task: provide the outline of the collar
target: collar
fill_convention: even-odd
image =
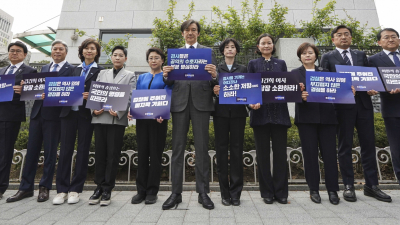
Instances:
[[[383,50],[388,56],[391,52],[391,51],[383,49]],[[399,54],[399,50],[396,50],[397,54]]]
[[[117,69],[113,68],[113,72],[114,74],[118,74],[123,68],[123,67],[119,69]]]
[[[10,67],[12,66],[16,66],[16,69],[20,69],[19,68],[23,63],[23,61],[20,62],[14,65],[13,65],[11,62]]]
[[[198,43],[199,42],[197,42],[193,44],[194,48],[197,49]],[[190,45],[186,43],[185,42],[185,46],[188,50],[189,49],[191,45]]]
[[[67,61],[65,60],[59,63],[55,63],[54,60],[51,65],[51,67],[54,67],[54,64],[58,64],[59,68],[62,68]]]
[[[350,48],[344,49],[343,49],[336,47],[336,48],[342,56],[343,51],[347,50],[349,54],[350,52]]]
[[[99,65],[95,62],[93,62],[92,66],[89,68],[93,68],[91,67],[97,68],[98,66]],[[82,63],[77,67],[84,67],[82,65],[84,64]]]

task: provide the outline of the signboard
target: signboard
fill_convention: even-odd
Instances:
[[[219,104],[253,104],[262,103],[261,84],[261,73],[220,73],[219,76],[219,83],[220,87],[219,98]]]
[[[131,104],[130,109],[130,113],[134,119],[154,119],[159,118],[166,119],[170,119],[170,112],[171,94],[171,90],[161,89],[150,89],[148,90],[133,90],[132,93]]]
[[[168,75],[168,79],[175,80],[211,80],[212,78],[210,73],[205,70],[205,65],[211,64],[212,54],[212,50],[208,48],[203,48],[199,49],[168,49],[168,64],[174,68]]]

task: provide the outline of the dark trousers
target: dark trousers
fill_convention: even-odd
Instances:
[[[84,117],[80,116],[78,111],[72,111],[65,117],[61,118],[61,143],[59,159],[57,169],[56,183],[57,193],[61,193],[76,192],[81,193],[86,179],[88,166],[89,150],[92,138],[94,126],[91,123],[91,118],[85,119]],[[71,182],[71,170],[72,158],[75,147],[75,141],[78,133],[78,140],[77,151],[75,159],[75,166],[74,175]]]
[[[322,124],[301,123],[297,124],[301,141],[304,160],[305,176],[310,190],[317,191],[319,190],[320,176],[319,159],[318,152],[320,151],[324,163],[325,175],[325,183],[328,191],[339,191],[338,180],[338,172],[336,148],[336,132],[337,126],[333,124]]]
[[[0,193],[4,193],[7,189],[9,185],[10,169],[11,169],[12,161],[14,153],[14,146],[17,139],[21,123],[20,121],[0,121]]]
[[[120,125],[102,124],[94,124],[95,140],[95,183],[104,191],[111,192],[115,185],[115,181],[117,173],[118,166],[120,159],[121,151],[123,144],[123,138],[125,130],[125,126]]]
[[[57,157],[57,153],[60,137],[61,125],[60,121],[56,121],[43,119],[41,115],[38,115],[37,118],[30,120],[29,131],[28,146],[27,153],[25,159],[25,165],[23,169],[22,178],[20,185],[19,190],[26,191],[30,191],[34,189],[34,181],[38,165],[39,158],[43,142],[44,154],[44,165],[43,174],[38,186],[42,186],[48,189],[52,189],[52,184],[55,168]]]
[[[257,162],[259,181],[259,185],[262,198],[270,197],[287,198],[288,196],[288,177],[287,173],[288,169],[287,158],[287,127],[282,125],[270,124],[259,126],[254,126],[253,128],[255,140],[257,157]],[[273,159],[273,171],[271,175],[270,148],[270,140],[272,141]]]
[[[378,185],[377,168],[375,144],[373,109],[365,109],[362,105],[358,103],[357,106],[352,109],[337,109],[336,111],[339,125],[338,126],[338,156],[341,173],[344,185],[354,185],[354,175],[352,159],[352,150],[354,127],[357,129],[361,150],[361,160],[363,168],[364,176],[367,186]]]
[[[217,162],[217,170],[219,181],[221,196],[224,199],[240,199],[241,194],[243,187],[243,152],[244,132],[246,121],[246,117],[239,117],[235,118],[221,117],[214,116],[215,145]],[[230,164],[230,174],[228,168],[228,164]],[[230,153],[228,161],[228,148]],[[228,180],[228,173],[230,178]]]
[[[400,182],[400,118],[398,117],[385,117],[384,120],[387,134],[389,142],[391,155],[392,163],[394,171],[399,182]]]
[[[136,180],[137,192],[143,195],[157,195],[159,190],[161,173],[162,169],[162,156],[165,146],[168,124],[168,120],[164,120],[162,123],[158,123],[156,120],[150,119],[137,119],[136,122],[137,146],[138,148],[138,167]],[[150,163],[148,162],[150,157]]]

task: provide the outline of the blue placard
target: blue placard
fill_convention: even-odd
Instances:
[[[294,72],[262,72],[261,75],[262,93],[263,103],[276,103],[297,102],[302,102],[301,96],[301,92],[299,84],[299,74]]]
[[[44,93],[45,85],[45,81],[46,77],[54,77],[58,76],[58,72],[44,72],[46,73],[41,73],[23,74],[22,77],[24,83],[21,94],[20,100],[24,101],[25,100],[42,100],[42,93]]]
[[[352,83],[356,91],[365,91],[374,90],[379,92],[386,91],[384,87],[380,76],[376,68],[374,67],[348,66],[350,65],[336,65],[336,71],[340,73],[351,73]]]
[[[205,65],[211,64],[212,49],[207,48],[203,48],[199,49],[168,49],[168,65],[175,67],[168,75],[168,79],[173,80],[211,80],[212,78],[210,73],[205,70]]]
[[[220,73],[219,76],[219,83],[220,87],[219,98],[219,104],[253,104],[262,103],[261,84],[261,73]]]
[[[131,91],[131,86],[127,84],[117,84],[111,83],[97,82],[93,81],[90,88],[89,95],[87,100],[86,107],[87,108],[95,110],[99,110],[103,109],[108,112],[111,108],[114,111],[126,111],[128,106],[130,93]]]
[[[13,74],[9,74],[11,75],[0,75],[0,102],[3,102],[12,101],[14,93],[13,87],[15,84],[15,75]]]
[[[85,77],[79,76],[81,77],[47,77],[45,81],[45,98],[43,101],[43,107],[58,106],[79,106],[83,104],[83,95],[84,89]]]
[[[351,74],[347,73],[321,72],[316,72],[306,71],[306,90],[309,95],[307,98],[307,102],[330,103],[355,104],[354,96],[351,88],[352,84],[351,79]]]
[[[133,90],[132,93],[131,104],[130,109],[130,113],[134,119],[154,119],[159,118],[166,119],[170,119],[171,90],[161,89],[150,89],[148,90]]]

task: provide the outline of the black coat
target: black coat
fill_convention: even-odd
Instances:
[[[303,101],[303,102],[295,104],[295,123],[308,123],[329,124],[337,124],[337,120],[334,107],[332,103],[316,103]],[[293,72],[298,72],[300,76],[300,82],[306,85],[306,69],[302,66],[291,71]],[[315,70],[317,72],[329,72],[328,70],[321,67],[316,67]]]
[[[246,110],[246,105],[224,104],[219,104],[219,97],[216,97],[215,104],[215,111],[211,114],[214,116],[225,117],[229,117],[233,118],[238,117],[247,117],[248,115],[247,108]],[[231,70],[229,70],[225,62],[222,63],[217,66],[217,70],[219,74],[224,73],[247,73],[247,69],[245,66],[238,64],[235,61],[233,64]]]

